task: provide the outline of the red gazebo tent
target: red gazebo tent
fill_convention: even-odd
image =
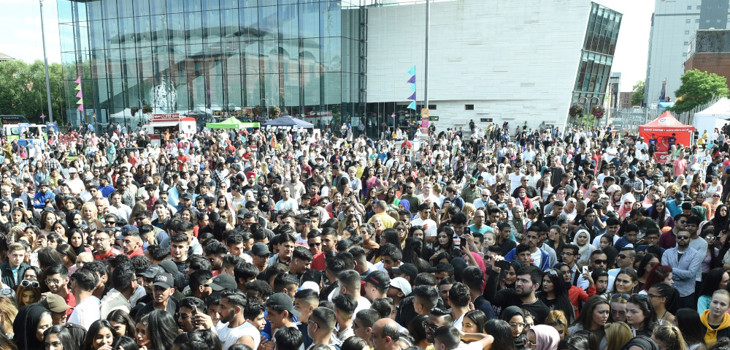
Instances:
[[[691,125],[685,125],[680,122],[668,111],[654,120],[644,125],[639,125],[639,134],[648,144],[653,137],[657,140],[656,144],[655,159],[660,162],[665,162],[670,145],[670,138],[675,137],[676,143],[685,146],[690,146],[692,137],[695,128]]]

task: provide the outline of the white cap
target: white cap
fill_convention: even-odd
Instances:
[[[71,173],[77,173],[77,169],[74,167],[70,167],[72,168],[69,168],[68,172]]]
[[[320,288],[318,284],[316,282],[312,281],[306,281],[308,282],[304,282],[299,289],[299,290],[310,289],[318,293],[320,292]]]
[[[405,278],[401,277],[396,277],[391,280],[390,285],[390,286],[399,290],[406,296],[410,295],[412,291],[412,288],[410,284]]]

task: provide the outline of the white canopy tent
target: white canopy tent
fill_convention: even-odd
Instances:
[[[730,123],[730,99],[724,97],[711,106],[702,111],[695,113],[693,124],[701,136],[706,130],[708,134],[712,134],[715,128],[721,129],[726,124]]]

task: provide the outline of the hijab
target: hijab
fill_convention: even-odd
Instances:
[[[404,209],[410,211],[410,209],[411,205],[409,201],[405,199],[401,199],[399,203],[399,204],[403,205]]]
[[[530,330],[534,332],[536,337],[536,350],[557,350],[560,339],[559,333],[554,327],[546,325],[534,325]]]
[[[18,347],[19,350],[29,350],[42,349],[44,348],[43,343],[36,338],[36,332],[39,323],[43,315],[50,312],[49,310],[39,304],[30,304],[21,308],[18,313],[13,324],[14,338],[13,340]]]

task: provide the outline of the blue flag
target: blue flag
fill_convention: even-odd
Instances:
[[[414,101],[412,101],[408,106],[407,108],[409,109],[416,110],[416,102]]]
[[[414,65],[408,72],[408,74],[414,76],[416,74],[415,71],[416,67]]]

